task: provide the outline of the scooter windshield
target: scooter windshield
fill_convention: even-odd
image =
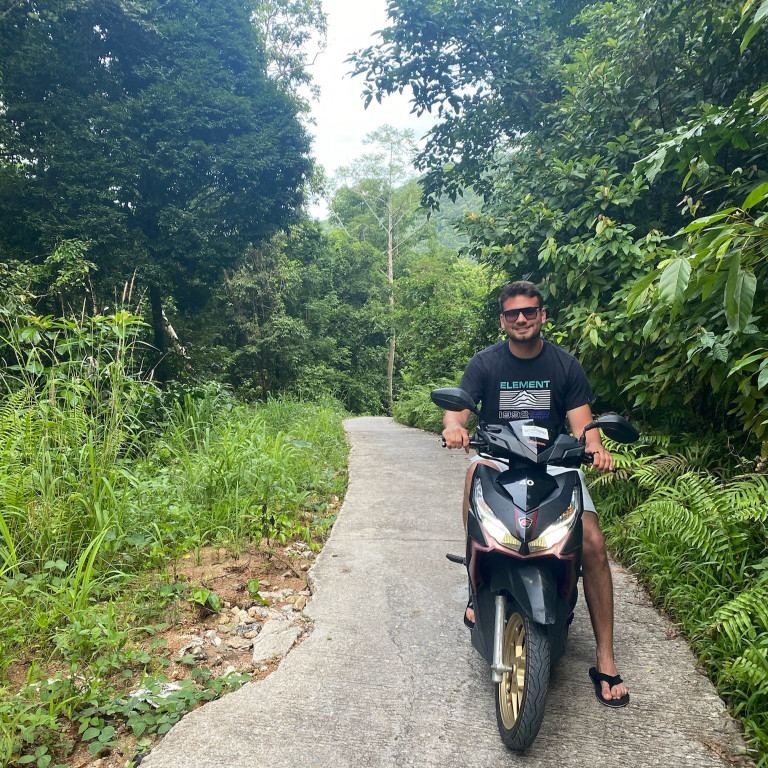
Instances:
[[[552,447],[554,440],[550,435],[549,430],[532,419],[518,420],[509,421],[508,425],[517,439],[530,451],[537,455]]]

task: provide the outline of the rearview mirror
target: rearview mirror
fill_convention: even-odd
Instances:
[[[455,411],[469,410],[473,413],[479,416],[479,411],[476,404],[467,392],[457,387],[433,389],[430,396],[433,403],[444,410]]]
[[[637,430],[623,417],[617,414],[607,414],[592,421],[585,429],[585,434],[588,429],[599,428],[606,437],[616,442],[623,443],[631,443],[637,441],[640,436]]]

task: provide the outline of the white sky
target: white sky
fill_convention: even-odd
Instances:
[[[366,111],[361,93],[365,82],[362,76],[353,78],[347,74],[352,66],[344,61],[354,51],[373,44],[372,34],[386,25],[386,0],[323,0],[323,7],[328,17],[327,47],[310,69],[314,81],[321,89],[319,100],[313,103],[312,115],[317,124],[309,128],[315,136],[313,151],[318,163],[324,167],[328,176],[332,179],[337,168],[346,165],[372,149],[362,143],[366,135],[385,123],[400,129],[411,128],[419,140],[435,121],[428,113],[419,118],[410,113],[410,106],[406,95],[394,95],[383,98],[381,105],[374,99]],[[324,216],[323,208],[314,206],[311,213],[316,216]]]

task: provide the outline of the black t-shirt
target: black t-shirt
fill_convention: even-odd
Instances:
[[[528,359],[518,358],[511,353],[506,339],[475,354],[470,361],[461,380],[460,387],[469,393],[476,402],[482,402],[481,419],[488,423],[500,423],[517,419],[533,419],[555,435],[564,431],[567,411],[592,402],[593,394],[583,368],[575,357],[549,342],[544,341],[542,350],[536,357]]]

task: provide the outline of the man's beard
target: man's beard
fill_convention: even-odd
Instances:
[[[540,330],[535,332],[534,334],[529,337],[523,338],[518,338],[512,334],[515,333],[515,329],[513,329],[507,333],[508,340],[512,341],[516,343],[525,345],[537,343],[540,338]],[[521,329],[524,330],[529,330],[527,329]]]

